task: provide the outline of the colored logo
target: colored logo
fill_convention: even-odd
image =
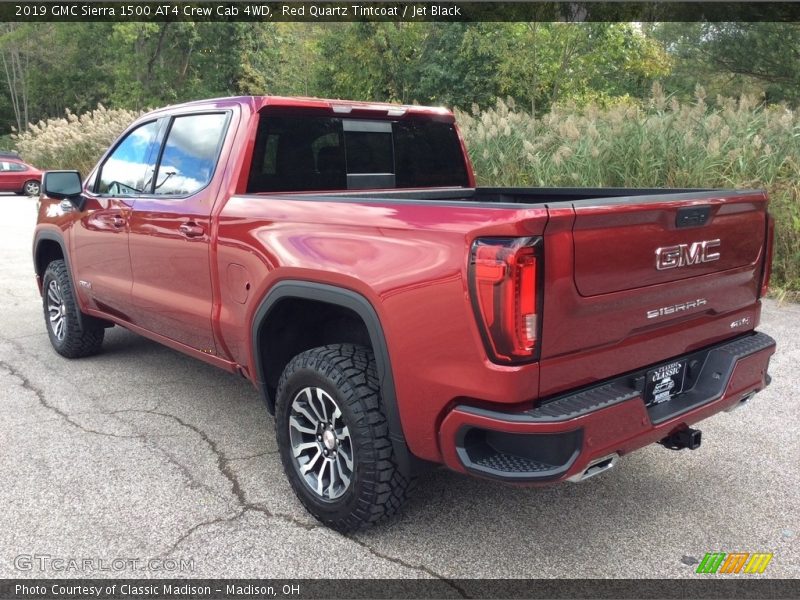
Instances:
[[[704,557],[696,569],[696,573],[711,574],[739,574],[740,572],[747,573],[763,573],[773,557],[773,553],[731,553],[717,552],[715,553],[706,553]]]

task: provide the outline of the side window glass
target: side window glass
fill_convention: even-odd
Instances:
[[[10,169],[10,163],[8,162],[0,162],[0,171],[9,171]]]
[[[10,163],[9,165],[11,171],[22,172],[27,170],[27,168],[23,165],[19,163]]]
[[[213,175],[226,129],[227,115],[220,113],[183,116],[175,118],[168,134],[155,180],[154,195],[190,195],[207,186]]]
[[[128,134],[107,159],[101,168],[96,193],[120,196],[132,196],[142,193],[149,188],[155,161],[154,142],[158,129],[158,121],[153,121],[139,127]]]

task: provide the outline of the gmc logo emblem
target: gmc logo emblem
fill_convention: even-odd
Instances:
[[[715,261],[720,259],[720,253],[712,250],[720,246],[720,239],[704,241],[689,244],[682,244],[674,246],[656,248],[656,268],[659,270],[664,270],[687,266],[695,264]]]

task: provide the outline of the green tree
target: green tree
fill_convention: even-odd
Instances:
[[[629,23],[513,23],[495,41],[502,46],[499,52],[501,58],[498,74],[502,94],[510,96],[524,105],[530,106],[533,112],[541,113],[566,98],[580,103],[627,95],[643,98],[655,80],[669,73],[669,59],[658,44],[651,40]]]
[[[711,99],[717,95],[738,96],[745,94],[762,94],[767,102],[786,102],[795,105],[800,101],[800,22],[763,22],[733,23],[662,23],[647,27],[648,34],[673,58],[674,70],[664,81],[666,88],[683,96],[690,96],[698,83],[707,89]]]

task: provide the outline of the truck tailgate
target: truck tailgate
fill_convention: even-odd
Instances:
[[[636,199],[603,199],[602,204],[589,200],[575,203],[574,245],[575,251],[574,280],[581,296],[592,296],[692,278],[744,266],[756,268],[764,242],[765,226],[765,204],[763,195],[731,193],[725,195],[703,193],[706,197],[698,198],[698,194],[683,194],[645,203],[637,203]]]
[[[544,397],[650,365],[745,333],[756,327],[760,313],[759,294],[767,228],[766,195],[763,191],[717,191],[614,199],[584,200],[549,206],[549,220],[544,237],[545,283],[541,343],[540,396]]]

